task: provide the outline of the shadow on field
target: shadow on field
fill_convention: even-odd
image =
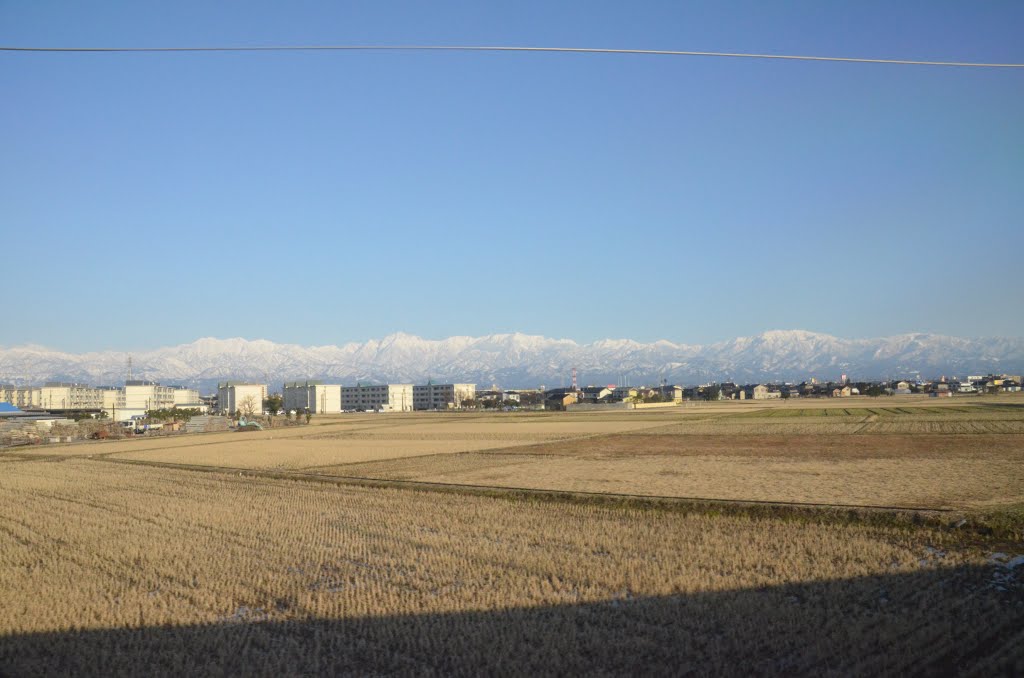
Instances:
[[[1020,675],[1024,672],[1024,591],[1010,572],[992,567],[936,567],[913,573],[689,595],[633,598],[626,594],[605,602],[488,611],[334,619],[249,620],[207,625],[27,634],[0,638],[0,673],[7,675],[244,675],[412,673],[419,674],[728,674],[823,675],[949,674]]]

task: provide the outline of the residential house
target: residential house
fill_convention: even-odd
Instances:
[[[544,408],[550,410],[564,410],[569,405],[579,402],[579,391],[568,388],[557,388],[546,391],[544,395]]]
[[[611,398],[617,401],[631,401],[638,395],[638,391],[635,387],[619,386],[614,388]]]
[[[759,384],[750,388],[750,395],[751,399],[759,400],[776,399],[781,398],[781,392],[770,390],[767,385]]]
[[[581,389],[581,398],[580,402],[596,403],[604,401],[613,394],[613,389],[608,387],[598,386],[586,386]]]

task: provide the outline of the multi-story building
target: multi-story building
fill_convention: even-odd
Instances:
[[[179,408],[200,408],[204,407],[198,390],[181,386],[170,386],[173,391],[174,407]]]
[[[40,388],[40,406],[48,410],[99,410],[102,406],[102,395],[100,390],[83,384],[56,382],[48,382]]]
[[[125,395],[125,408],[135,410],[142,410],[143,414],[147,410],[173,409],[175,403],[174,388],[169,386],[163,386],[156,382],[141,380],[130,380],[125,383],[124,391]]]
[[[28,386],[0,385],[0,402],[7,402],[21,409],[32,408],[36,408],[41,406],[41,389],[38,387]]]
[[[369,385],[341,386],[341,406],[344,411],[364,411],[368,410],[385,411],[412,411],[414,406],[413,384],[389,384],[385,385]]]
[[[124,388],[111,386],[100,386],[99,389],[101,393],[102,401],[102,409],[113,421],[125,421],[130,419],[132,413],[126,411],[125,400],[125,392]]]
[[[163,386],[156,382],[139,380],[128,380],[124,387],[101,386],[96,389],[100,392],[101,408],[108,417],[117,421],[128,421],[134,416],[142,416],[149,410],[180,408],[196,408],[205,410],[206,406],[201,401],[197,390],[173,386]]]
[[[300,382],[288,382],[283,385],[283,398],[282,407],[287,412],[294,411],[298,412],[307,410],[314,414],[335,413],[342,411],[342,386],[332,384],[324,384],[319,381],[304,381]]]
[[[476,385],[463,383],[453,384],[437,384],[429,383],[425,385],[413,385],[413,407],[417,410],[443,410],[461,407],[464,401],[473,400],[476,395]]]
[[[267,396],[267,384],[260,384],[229,381],[218,384],[218,406],[221,411],[227,413],[246,412],[261,413],[263,409],[263,402]]]
[[[164,386],[152,381],[129,380],[124,387],[107,386],[93,387],[81,384],[57,382],[49,382],[41,387],[19,387],[0,384],[0,402],[8,402],[22,409],[35,407],[50,410],[101,410],[109,417],[121,421],[128,420],[134,415],[144,415],[147,410],[166,409],[177,407],[206,409],[197,390],[178,387]]]

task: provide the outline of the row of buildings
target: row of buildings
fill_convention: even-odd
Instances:
[[[152,381],[128,380],[123,387],[102,386],[98,387],[75,383],[49,382],[41,386],[0,385],[0,402],[6,402],[22,410],[43,410],[57,412],[104,413],[113,420],[124,421],[143,416],[147,411],[175,408],[213,409],[225,413],[262,414],[268,395],[267,384],[233,381],[219,383],[215,397],[201,397],[197,389],[175,386],[164,386]],[[312,413],[333,413],[351,411],[385,411],[442,410],[458,408],[473,402],[476,396],[476,385],[467,383],[429,384],[422,385],[398,384],[345,386],[314,381],[286,382],[282,388],[283,409],[287,411],[308,411]]]
[[[96,387],[77,383],[49,382],[41,386],[0,385],[0,402],[6,402],[22,410],[40,410],[69,413],[102,413],[114,420],[124,421],[143,416],[147,411],[177,408],[198,409],[205,412],[210,409],[226,413],[261,414],[268,396],[267,384],[233,381],[219,383],[215,397],[201,397],[197,389],[178,386],[164,386],[152,381],[128,380],[123,387],[104,386]],[[308,411],[312,413],[333,413],[349,411],[386,411],[441,410],[459,408],[475,400],[477,385],[464,383],[412,385],[396,384],[344,386],[313,381],[286,382],[282,388],[283,409],[287,411]]]
[[[314,413],[329,413],[359,411],[405,412],[416,410],[443,410],[459,408],[476,399],[476,385],[467,383],[427,384],[422,385],[406,384],[395,384],[343,386],[339,384],[325,384],[319,381],[297,381],[284,383],[282,391],[282,406],[285,411],[308,411]],[[254,385],[233,385],[229,382],[218,389],[218,408],[226,412],[237,412],[237,397],[231,400],[229,394],[221,395],[222,389],[249,387]]]
[[[684,389],[684,399],[740,400],[749,399],[844,397],[863,395],[877,396],[884,395],[907,395],[916,394],[942,397],[954,394],[971,394],[1017,392],[1021,390],[1022,379],[1020,375],[975,375],[950,379],[943,377],[937,380],[885,380],[852,382],[844,377],[838,382],[811,380],[799,383],[740,385],[730,382],[715,383]]]
[[[565,409],[570,406],[575,405],[607,404],[649,402],[680,403],[684,400],[684,390],[681,386],[665,384],[657,387],[605,386],[585,386],[581,388],[555,388],[544,392],[544,409]]]
[[[759,384],[739,385],[729,382],[687,388],[665,384],[657,387],[593,386],[532,391],[477,390],[474,383],[383,384],[346,386],[309,380],[283,383],[281,408],[287,411],[306,411],[320,414],[359,411],[398,412],[457,409],[467,406],[518,406],[529,401],[529,405],[561,410],[570,405],[634,402],[680,403],[685,400],[708,399],[765,400],[783,398],[925,393],[940,396],[956,393],[981,393],[1021,391],[1021,375],[988,375],[930,382],[890,381],[849,383],[845,378],[837,383],[812,380],[798,384]],[[152,410],[184,408],[255,415],[262,413],[269,394],[267,384],[232,381],[219,383],[215,397],[201,397],[197,389],[180,386],[164,386],[152,381],[128,380],[123,387],[106,386],[94,387],[77,383],[49,382],[41,386],[0,385],[0,400],[23,410],[44,410],[52,412],[103,413],[115,421],[126,421]]]
[[[0,385],[0,402],[5,402],[23,410],[40,410],[70,412],[104,412],[113,419],[121,421],[144,415],[146,411],[175,408],[193,408],[204,409],[198,390],[181,386],[163,386],[155,382],[142,380],[128,380],[123,387],[107,386],[94,387],[82,384],[61,382],[48,382],[41,386],[24,386]]]

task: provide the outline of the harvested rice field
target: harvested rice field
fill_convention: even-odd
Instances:
[[[349,465],[320,469],[324,473],[381,478],[494,486],[735,500],[932,508],[973,508],[1024,503],[1024,435],[934,436],[813,435],[741,436],[621,434],[606,437],[492,451]]]
[[[13,461],[0,476],[0,675],[144,675],[589,674],[895,675],[928,674],[1019,675],[1024,668],[1024,547],[942,527],[806,516],[723,514],[666,508],[372,488],[118,463],[108,458],[75,456]]]
[[[564,417],[509,417],[504,421],[478,421],[472,414],[453,422],[451,415],[432,415],[390,417],[379,414],[374,422],[355,425],[327,424],[314,428],[283,429],[284,437],[277,429],[254,433],[195,436],[184,442],[180,438],[168,438],[176,443],[165,448],[151,441],[147,444],[129,443],[135,447],[121,452],[124,443],[113,443],[90,450],[93,455],[108,454],[113,458],[178,464],[220,466],[253,469],[311,469],[351,463],[512,447],[583,438],[647,428],[663,423],[643,420],[606,421],[596,418],[576,419]]]
[[[744,501],[969,510],[1024,504],[1024,398],[953,400],[936,404],[929,398],[861,398],[852,407],[836,407],[834,399],[793,403],[702,403],[662,409],[576,413],[420,413],[315,417],[315,425],[255,432],[210,434],[21,449],[17,455],[85,456],[114,461],[242,470],[296,472],[345,478]]]

